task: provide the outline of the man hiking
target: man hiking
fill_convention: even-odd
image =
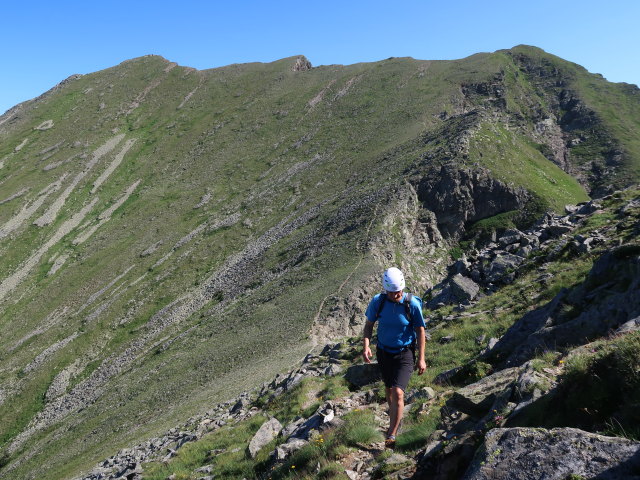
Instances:
[[[382,278],[383,293],[375,295],[369,304],[365,313],[367,319],[365,323],[363,339],[363,355],[365,363],[371,363],[372,354],[370,346],[374,325],[378,322],[376,357],[385,386],[390,422],[386,435],[385,445],[391,448],[395,446],[395,437],[403,415],[404,403],[404,393],[415,364],[415,368],[421,376],[427,367],[424,358],[425,344],[425,323],[420,299],[403,291],[406,287],[403,273],[393,266],[385,271]],[[417,363],[416,360],[416,345],[417,347]]]

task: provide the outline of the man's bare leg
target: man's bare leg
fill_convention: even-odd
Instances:
[[[386,388],[386,395],[389,407],[389,418],[390,422],[387,434],[389,436],[396,436],[403,414],[404,404],[404,393],[402,389],[398,387],[392,387],[390,388]]]

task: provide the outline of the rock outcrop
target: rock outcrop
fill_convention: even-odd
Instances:
[[[640,246],[626,245],[605,253],[595,262],[585,281],[571,290],[564,289],[550,302],[542,307],[526,314],[511,327],[500,340],[484,357],[510,366],[519,365],[531,358],[537,352],[568,346],[584,344],[609,332],[634,319],[640,315]]]
[[[501,213],[514,210],[522,209],[530,198],[526,190],[513,188],[508,186],[497,180],[486,170],[468,170],[452,164],[444,164],[438,171],[424,176],[417,187],[418,197],[425,207],[436,215],[438,227],[443,236],[450,238],[458,238],[462,233],[466,224]]]
[[[640,468],[640,442],[628,440],[623,438],[603,436],[571,428],[561,428],[549,430],[525,428],[498,429],[487,432],[483,445],[463,478],[465,480],[527,480],[542,478],[553,480],[560,480],[584,478],[596,478],[604,480],[636,479]]]

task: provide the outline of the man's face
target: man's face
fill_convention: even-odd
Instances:
[[[402,298],[403,292],[402,290],[394,292],[388,291],[387,294],[388,299],[394,302],[399,303]]]

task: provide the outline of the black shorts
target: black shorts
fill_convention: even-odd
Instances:
[[[389,353],[378,347],[376,351],[377,360],[384,383],[387,388],[398,387],[405,391],[414,368],[415,359],[413,350],[409,348],[399,353]]]

